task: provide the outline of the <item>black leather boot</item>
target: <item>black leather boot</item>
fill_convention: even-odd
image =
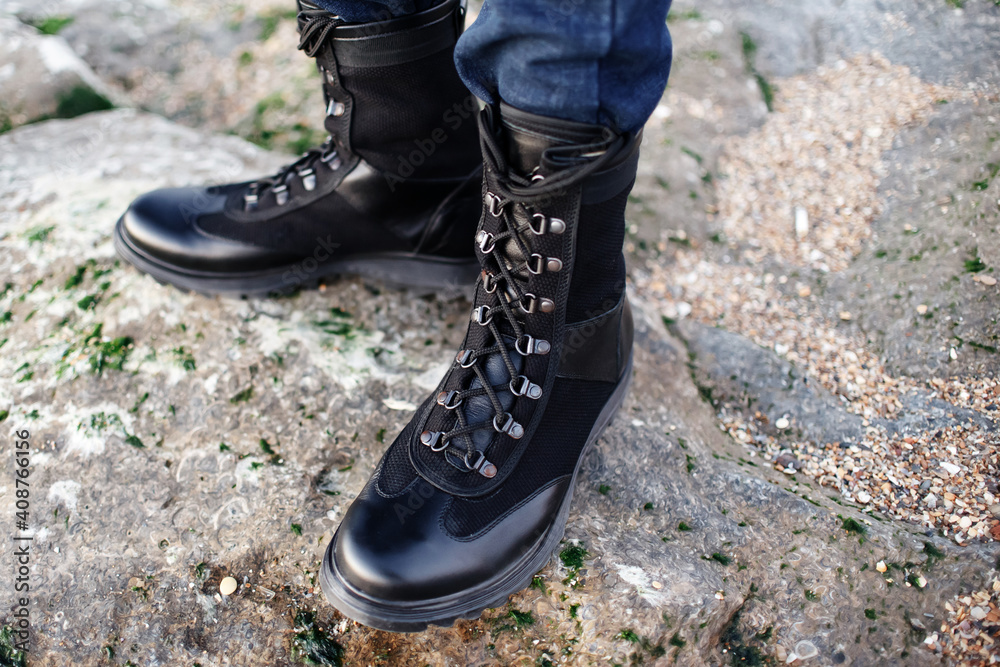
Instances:
[[[313,285],[332,274],[356,274],[410,286],[443,287],[473,283],[479,270],[471,242],[479,212],[480,159],[476,119],[479,106],[457,76],[452,51],[464,24],[464,9],[454,0],[413,16],[366,24],[349,24],[304,0],[299,0],[299,47],[317,59],[327,105],[328,141],[269,178],[239,184],[157,190],[137,198],[118,222],[115,232],[116,248],[122,257],[158,280],[186,289],[210,294],[253,295],[287,291],[299,285]]]
[[[598,126],[543,118],[504,106],[485,110],[479,120],[484,159],[483,211],[475,243],[482,268],[467,336],[449,372],[387,451],[368,483],[352,504],[327,549],[320,579],[327,598],[345,615],[373,627],[395,631],[420,631],[430,624],[448,626],[458,618],[474,618],[528,585],[561,540],[581,459],[621,406],[631,377],[632,319],[625,293],[624,208],[636,173],[639,137],[620,136]]]

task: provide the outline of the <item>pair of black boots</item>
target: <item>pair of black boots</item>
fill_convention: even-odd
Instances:
[[[320,581],[329,600],[346,615],[372,627],[411,632],[477,615],[527,586],[561,540],[581,459],[621,406],[631,376],[632,320],[625,294],[624,207],[636,173],[639,138],[597,126],[537,116],[502,104],[480,110],[457,76],[451,57],[465,18],[458,0],[451,0],[411,17],[351,26],[304,0],[299,0],[300,48],[317,59],[327,104],[328,141],[269,178],[250,183],[155,191],[137,199],[118,223],[114,240],[121,256],[153,277],[189,290],[234,295],[276,292],[345,272],[405,285],[444,287],[475,283],[474,307],[465,340],[445,378],[390,447],[334,535],[323,562]]]

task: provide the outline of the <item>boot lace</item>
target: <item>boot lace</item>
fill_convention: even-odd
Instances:
[[[274,175],[261,178],[250,184],[244,195],[244,210],[252,211],[258,208],[261,199],[268,190],[272,191],[276,205],[284,205],[290,198],[288,187],[289,180],[297,176],[306,192],[316,188],[318,164],[325,164],[332,172],[343,166],[332,135],[328,136],[322,145],[309,149],[293,162],[284,166]],[[303,9],[298,15],[300,40],[297,48],[312,58],[317,55],[332,30],[344,23],[339,17],[320,9]],[[345,111],[344,104],[335,100],[327,93],[327,117],[340,117]],[[326,83],[334,75],[320,65],[320,71]]]
[[[499,231],[490,233],[482,225],[475,241],[483,255],[477,289],[482,285],[484,296],[474,304],[471,320],[489,332],[487,345],[459,350],[452,369],[465,374],[461,390],[440,391],[436,398],[437,405],[454,412],[456,417],[453,427],[445,431],[423,431],[420,436],[420,442],[436,452],[449,451],[459,456],[469,471],[476,471],[486,477],[496,476],[497,469],[476,446],[471,436],[474,432],[491,426],[498,433],[516,440],[524,437],[525,429],[503,405],[498,392],[508,391],[516,398],[541,399],[543,388],[518,370],[511,355],[546,355],[553,349],[550,341],[529,334],[525,316],[538,312],[549,313],[556,309],[552,298],[527,292],[528,274],[562,271],[563,259],[533,252],[533,239],[546,234],[563,234],[567,228],[565,221],[546,215],[543,210],[549,202],[602,167],[615,154],[607,141],[590,152],[581,153],[577,147],[575,163],[548,176],[535,172],[525,177],[509,167],[502,148],[491,127],[491,113],[489,109],[480,116],[480,137],[486,169],[502,175],[484,196],[485,215],[496,220]],[[470,423],[464,411],[456,409],[468,398],[487,396],[494,412],[491,420]],[[498,354],[503,362],[510,380],[493,385],[484,368],[484,360]]]

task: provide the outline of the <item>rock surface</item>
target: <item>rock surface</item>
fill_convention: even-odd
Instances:
[[[414,635],[391,635],[349,623],[324,602],[315,578],[325,544],[384,449],[439,378],[460,340],[469,305],[464,299],[414,295],[349,279],[283,299],[227,301],[179,293],[115,260],[110,238],[114,221],[133,196],[155,187],[234,180],[269,172],[286,160],[234,138],[186,128],[149,114],[124,109],[22,127],[0,136],[0,417],[8,431],[28,429],[31,443],[32,665],[298,664],[310,655],[321,664],[755,664],[958,664],[975,656],[962,637],[989,620],[1000,530],[991,508],[980,526],[951,499],[996,506],[997,394],[961,393],[998,374],[998,287],[987,284],[1000,264],[999,183],[988,165],[1000,163],[996,47],[1000,11],[991,0],[966,0],[964,10],[936,0],[744,4],[709,0],[675,5],[671,26],[677,45],[675,76],[647,130],[627,241],[637,328],[637,374],[627,405],[584,464],[563,546],[532,587],[480,619]],[[212,7],[185,2],[105,4],[108,41],[76,1],[52,7],[52,13],[78,17],[61,32],[115,90],[178,120],[284,147],[322,119],[299,114],[317,105],[308,61],[293,53],[292,23],[268,3]],[[840,81],[859,81],[911,101],[937,85],[951,97],[948,104],[927,103],[892,127],[888,147],[862,154],[874,207],[843,268],[822,268],[797,254],[763,253],[750,224],[717,216],[752,189],[727,173],[782,122],[795,137],[760,156],[760,169],[789,169],[781,150],[814,130],[817,95]],[[802,463],[835,452],[900,447],[907,438],[926,450],[934,485],[911,496],[902,478],[885,493],[850,471],[834,485]],[[795,244],[833,223],[813,213],[802,240],[790,219],[754,221],[784,227]],[[795,210],[795,181],[775,179],[775,210]],[[841,360],[846,347],[854,369],[824,366],[796,345],[816,341],[822,360]],[[13,467],[2,468],[0,506],[13,513]],[[823,171],[808,159],[791,170],[804,181]],[[926,523],[919,514],[948,505],[947,516]],[[715,301],[689,298],[704,282]],[[3,567],[0,586],[12,591],[11,568]],[[951,456],[943,443],[960,444],[964,459]],[[0,10],[30,16],[11,3]]]
[[[0,131],[30,122],[53,117],[67,117],[88,111],[110,107],[113,93],[60,36],[40,34],[36,29],[0,14]]]
[[[211,138],[129,110],[22,128],[0,139],[3,260],[12,284],[2,302],[11,314],[4,326],[2,401],[8,427],[31,430],[35,645],[32,664],[99,664],[101,652],[147,664],[225,664],[233,655],[253,656],[262,664],[281,664],[292,656],[295,611],[313,611],[353,660],[465,664],[570,655],[574,662],[669,656],[684,665],[727,660],[722,651],[818,651],[825,661],[867,663],[874,652],[889,659],[919,655],[919,638],[910,634],[908,615],[940,614],[941,602],[986,574],[988,552],[971,546],[960,560],[928,564],[924,543],[950,554],[952,547],[907,526],[873,520],[831,500],[823,490],[767,472],[717,429],[714,413],[689,378],[684,346],[665,332],[652,305],[639,301],[638,370],[632,395],[614,426],[586,462],[564,546],[582,546],[580,564],[550,563],[537,586],[481,620],[413,636],[394,636],[344,624],[321,599],[314,580],[324,544],[390,438],[436,379],[460,335],[467,303],[419,299],[349,281],[284,300],[223,301],[176,293],[114,260],[109,240],[112,222],[133,195],[157,184],[239,177],[242,171],[272,168],[275,161],[233,138]],[[82,156],[55,169],[44,156],[58,143]],[[876,559],[901,564],[892,587],[873,568]],[[932,583],[923,591],[903,585],[906,574],[920,572]],[[222,577],[233,576],[241,586],[233,596],[216,596]],[[757,372],[784,377],[784,369],[755,364]],[[878,609],[878,624],[864,617],[865,608]]]

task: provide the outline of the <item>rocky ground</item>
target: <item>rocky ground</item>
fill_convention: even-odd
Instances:
[[[460,338],[469,305],[463,298],[418,296],[350,279],[282,299],[227,301],[177,293],[115,260],[111,226],[132,197],[151,188],[264,174],[319,137],[322,107],[310,62],[295,51],[294,16],[287,2],[195,3],[188,0],[57,0],[43,4],[4,0],[0,12],[0,418],[7,432],[29,431],[32,643],[27,659],[9,651],[10,636],[0,629],[0,665],[568,664],[801,665],[996,664],[1000,661],[1000,350],[1000,59],[1000,6],[993,0],[777,0],[749,5],[729,0],[678,3],[670,16],[677,57],[670,85],[647,128],[640,174],[629,208],[627,249],[640,364],[626,407],[584,465],[564,544],[529,589],[478,621],[412,635],[383,634],[349,622],[324,603],[315,578],[324,545],[385,447],[441,373]],[[0,495],[14,533],[15,465],[4,464]],[[14,591],[11,564],[0,578],[4,591]],[[234,594],[219,594],[225,577],[237,581]]]

